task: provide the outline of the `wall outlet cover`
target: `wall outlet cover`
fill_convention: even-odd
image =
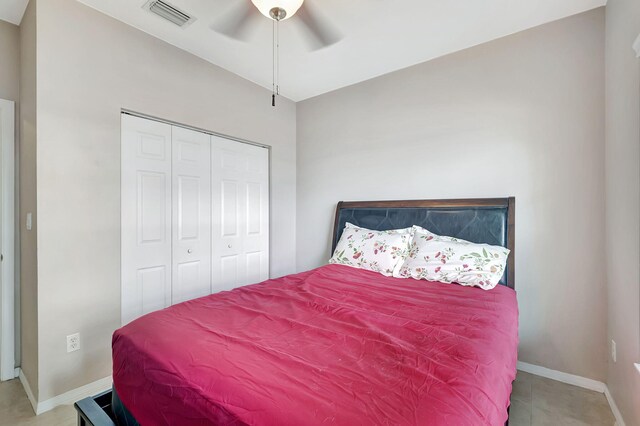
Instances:
[[[74,333],[76,334],[69,335],[66,337],[67,343],[67,351],[68,353],[79,350],[80,348],[80,337],[79,333]]]

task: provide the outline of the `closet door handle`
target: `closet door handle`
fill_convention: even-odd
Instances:
[[[192,249],[188,249],[187,252],[189,254],[193,253],[192,252]]]
[[[232,244],[229,244],[228,247],[230,250],[232,248]]]

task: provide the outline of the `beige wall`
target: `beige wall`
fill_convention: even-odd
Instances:
[[[520,309],[520,337],[519,358],[523,361],[599,380],[606,378],[606,319],[604,261],[604,9],[597,9],[298,103],[298,137],[297,188],[298,199],[297,268],[303,270],[318,266],[328,261],[334,207],[339,200],[448,198],[516,196],[516,284]]]
[[[39,226],[38,230],[39,364],[39,400],[43,400],[109,375],[111,371],[111,334],[120,324],[120,109],[124,108],[267,144],[272,146],[272,228],[271,275],[276,276],[294,272],[295,252],[296,111],[294,102],[282,99],[277,108],[271,108],[269,91],[72,0],[48,0],[38,2],[38,200]],[[80,331],[82,350],[67,355],[65,335]]]
[[[20,44],[19,40],[20,34],[19,27],[13,24],[0,20],[0,98],[10,100],[17,102],[19,100]]]
[[[19,186],[20,248],[21,263],[20,270],[21,290],[20,317],[21,329],[21,368],[29,383],[36,399],[38,395],[38,338],[37,249],[36,238],[37,232],[36,199],[36,2],[30,1],[20,27],[20,109]],[[23,230],[27,212],[33,212],[33,226],[32,231]]]
[[[633,366],[633,362],[640,362],[640,139],[640,62],[631,46],[640,33],[640,2],[636,0],[609,0],[606,9],[606,213],[608,305],[608,329],[609,339],[615,339],[617,346],[617,363],[609,359],[607,383],[627,425],[640,425],[640,375]]]

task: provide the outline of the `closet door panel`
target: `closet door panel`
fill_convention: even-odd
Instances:
[[[212,270],[213,292],[259,282],[269,278],[269,162],[267,149],[212,136],[211,140],[212,152],[212,225],[213,232],[212,253]]]
[[[212,255],[213,291],[231,289],[242,285],[246,282],[244,268],[240,267],[243,260],[243,242],[241,230],[243,226],[242,205],[243,184],[240,175],[233,170],[221,178],[220,170],[216,170],[214,165],[212,176],[220,177],[220,179],[214,178],[213,184],[218,188],[213,190],[213,213],[212,218],[214,230]]]
[[[210,152],[210,137],[204,133],[173,126],[172,131],[172,160],[173,218],[172,222],[173,246],[172,303],[177,303],[209,294],[211,289],[211,221]]]
[[[122,114],[121,141],[121,283],[122,306],[121,317],[123,325],[148,312],[166,307],[170,304],[171,280],[171,126],[161,123]]]
[[[213,273],[216,278],[213,284],[213,291],[229,290],[242,285],[240,274],[240,268],[239,260],[240,256],[236,254],[224,255],[217,259],[217,264],[218,268],[215,267]],[[218,273],[216,275],[216,268]]]
[[[245,175],[246,189],[246,231],[245,243],[247,280],[250,284],[268,279],[269,261],[269,167],[268,150],[250,146],[246,153],[247,165],[247,171]]]

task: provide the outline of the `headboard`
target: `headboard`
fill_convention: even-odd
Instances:
[[[403,228],[418,225],[436,234],[450,236],[474,242],[503,246],[510,250],[506,270],[499,284],[515,289],[515,197],[504,198],[431,200],[339,202],[337,206],[333,234],[332,253],[334,250],[347,222],[369,229],[384,230]]]

